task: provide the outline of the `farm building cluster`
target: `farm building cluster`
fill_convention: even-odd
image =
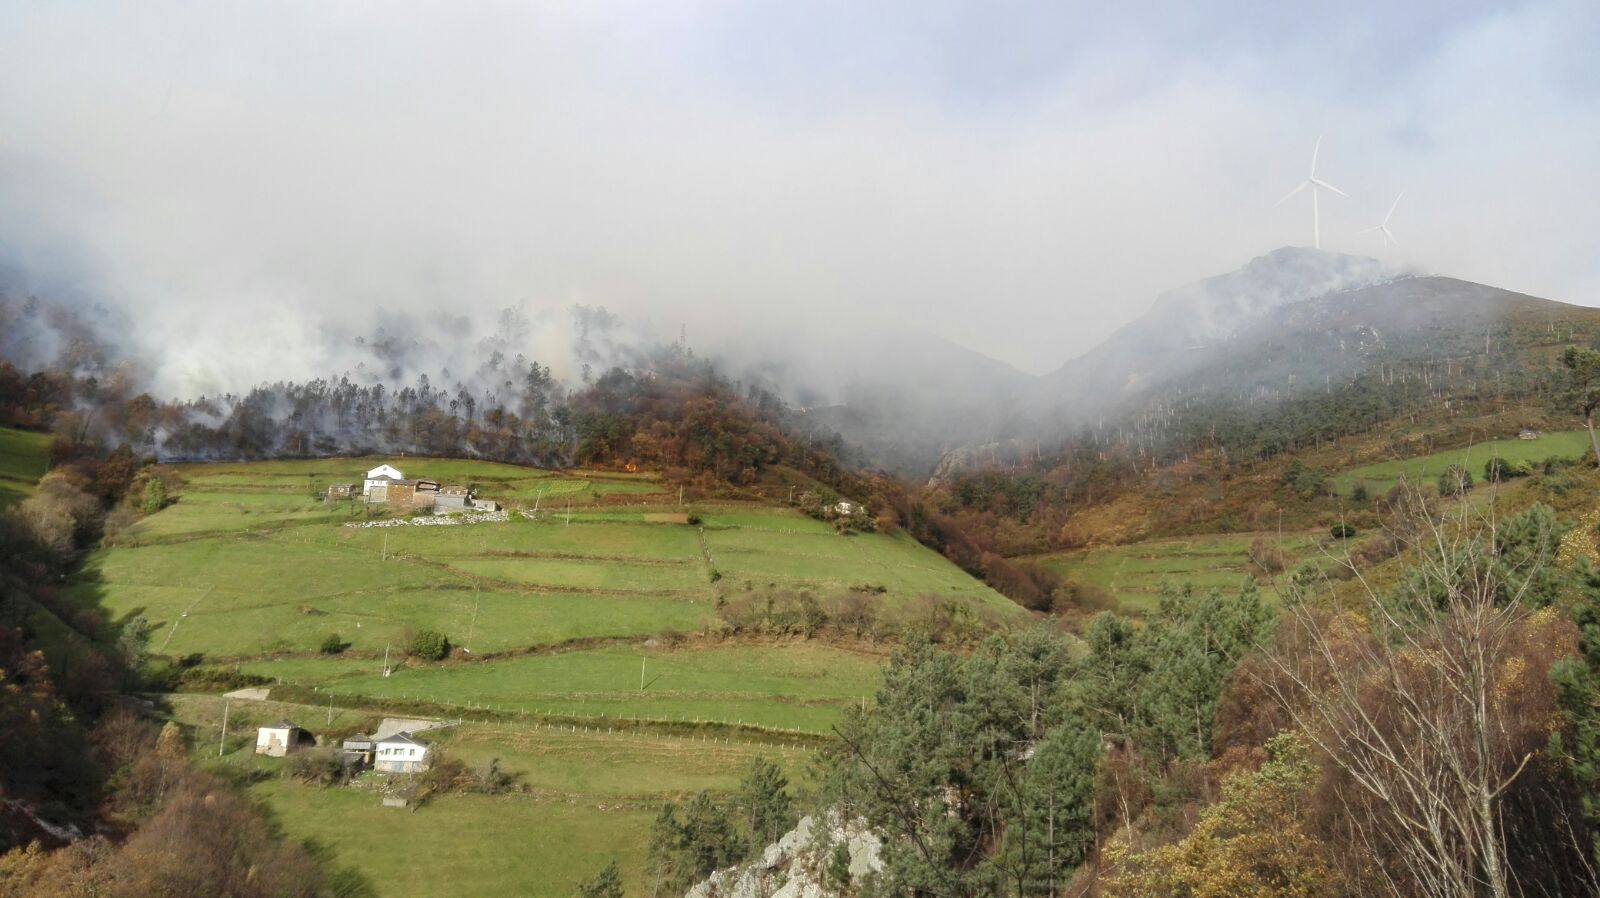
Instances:
[[[369,505],[379,505],[407,512],[430,511],[437,515],[467,512],[497,512],[501,508],[497,502],[477,497],[472,489],[466,486],[442,485],[439,481],[422,478],[408,480],[398,468],[388,464],[383,464],[368,471],[360,487],[360,500]],[[356,485],[351,482],[331,485],[326,492],[329,499],[353,499],[356,494]]]
[[[398,729],[387,720],[375,734],[357,734],[340,741],[340,756],[346,768],[357,771],[371,768],[384,773],[419,773],[428,769],[431,758],[429,745],[415,737],[410,730]],[[301,749],[316,746],[317,740],[310,732],[286,719],[259,727],[255,753],[272,757],[284,757]],[[437,722],[413,721],[431,729]]]

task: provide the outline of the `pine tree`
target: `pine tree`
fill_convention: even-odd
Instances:
[[[1571,616],[1578,629],[1578,656],[1558,661],[1552,665],[1549,675],[1555,687],[1566,725],[1551,738],[1551,756],[1561,759],[1576,788],[1580,811],[1587,827],[1591,852],[1596,864],[1600,864],[1600,571],[1585,559],[1578,562],[1579,597],[1571,609]]]
[[[766,758],[755,758],[739,788],[738,802],[744,813],[744,821],[752,851],[760,851],[766,845],[776,841],[792,828],[797,821],[793,806],[793,801],[788,791],[789,782],[779,766]]]
[[[593,879],[579,885],[577,893],[578,898],[622,898],[623,894],[621,879],[615,860],[611,860]]]

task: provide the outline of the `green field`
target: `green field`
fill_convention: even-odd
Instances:
[[[48,435],[9,428],[0,428],[0,508],[8,507],[20,501],[32,492],[34,485],[44,474],[48,468],[48,449],[50,439]]]
[[[378,660],[314,659],[263,660],[244,664],[241,669],[298,685],[312,685],[338,695],[367,696],[568,716],[665,721],[697,720],[826,733],[845,707],[876,689],[880,657],[809,643],[769,645],[717,645],[671,649],[629,645],[508,658],[491,662],[404,666],[385,678]]]
[[[1347,492],[1360,482],[1372,493],[1385,491],[1394,486],[1402,477],[1415,484],[1432,482],[1451,465],[1461,465],[1476,478],[1482,478],[1485,463],[1491,458],[1498,457],[1513,461],[1536,463],[1552,457],[1566,459],[1580,458],[1592,452],[1588,432],[1584,430],[1544,432],[1534,440],[1504,439],[1480,442],[1464,447],[1401,460],[1383,462],[1359,467],[1342,472],[1336,479],[1337,488],[1342,492]]]
[[[343,527],[366,520],[367,511],[354,502],[325,503],[310,496],[318,484],[356,479],[371,461],[322,461],[175,466],[180,483],[172,504],[133,527],[115,546],[95,552],[73,587],[86,603],[102,606],[117,620],[141,615],[154,629],[152,648],[166,654],[245,660],[266,655],[313,653],[328,634],[338,634],[356,652],[371,657],[402,646],[408,631],[433,627],[477,654],[529,649],[583,639],[640,638],[664,632],[696,632],[714,618],[717,597],[770,588],[809,589],[824,594],[860,586],[883,587],[887,604],[925,594],[961,597],[1012,613],[1015,606],[938,555],[903,536],[872,534],[847,537],[790,509],[723,503],[708,511],[704,528],[660,521],[671,505],[576,505],[570,524],[565,511],[533,521],[516,514],[507,522],[437,527]],[[579,483],[590,489],[598,480],[505,465],[407,459],[413,472],[477,483],[491,497],[494,484]],[[652,481],[638,477],[605,482],[623,488],[659,489]]]
[[[916,608],[923,596],[956,597],[1020,619],[1020,609],[934,552],[899,534],[844,535],[789,508],[714,501],[695,507],[699,525],[654,476],[542,470],[468,461],[407,458],[396,464],[409,475],[471,485],[514,510],[507,521],[444,526],[353,526],[387,518],[351,501],[327,503],[316,496],[331,483],[355,482],[381,459],[311,460],[171,466],[172,502],[94,553],[68,588],[116,622],[140,617],[150,626],[150,650],[175,658],[198,654],[209,665],[272,678],[302,696],[312,687],[346,709],[373,701],[435,714],[489,708],[500,723],[469,723],[433,736],[468,762],[498,757],[528,789],[512,796],[446,796],[412,813],[381,808],[375,793],[355,788],[316,789],[273,776],[249,786],[290,837],[313,839],[330,848],[335,864],[357,868],[381,894],[564,895],[615,855],[634,894],[641,894],[649,826],[663,800],[732,789],[752,756],[779,753],[798,772],[806,751],[770,744],[828,732],[846,708],[877,689],[882,655],[819,641],[719,637],[713,632],[721,602],[778,590],[809,590],[820,598],[863,588],[886,607]],[[217,738],[217,696],[170,696],[197,740]],[[235,700],[235,742],[222,763],[272,771],[243,745],[263,707]],[[441,630],[460,651],[445,662],[405,658],[410,633],[423,628]],[[327,708],[272,709],[316,730]],[[331,633],[349,645],[341,655],[323,656],[317,649]]]
[[[379,896],[428,895],[517,896],[566,898],[610,861],[616,860],[625,880],[637,890],[643,888],[650,830],[657,808],[510,795],[499,796],[463,795],[440,798],[416,813],[381,806],[376,795],[350,788],[324,789],[275,778],[251,788],[290,838],[313,841],[331,849],[338,865],[359,871]]]
[[[1146,611],[1155,607],[1164,586],[1191,585],[1198,590],[1220,589],[1226,591],[1238,590],[1249,576],[1255,576],[1265,596],[1276,598],[1273,581],[1249,562],[1248,550],[1255,538],[1279,543],[1289,569],[1300,559],[1320,556],[1313,536],[1306,534],[1284,534],[1280,542],[1277,533],[1207,535],[1147,541],[1135,544],[1058,553],[1035,559],[1069,580],[1105,590],[1124,608],[1131,611]]]
[[[217,696],[181,695],[171,697],[173,717],[189,729],[196,759],[208,766],[248,773],[249,790],[290,838],[313,841],[332,852],[335,865],[359,872],[379,895],[456,894],[479,896],[567,896],[608,862],[616,859],[631,894],[644,894],[650,825],[663,802],[684,800],[701,790],[728,795],[754,758],[765,757],[782,765],[796,787],[804,784],[811,751],[805,748],[599,728],[580,729],[509,723],[467,723],[428,732],[425,739],[472,766],[494,758],[517,779],[514,793],[495,796],[468,794],[437,797],[413,811],[382,807],[378,793],[366,787],[310,787],[282,776],[286,762],[251,754],[255,725],[286,717],[317,731],[323,729],[326,709],[274,702],[231,702],[227,755],[215,756],[223,703]],[[380,715],[342,708],[330,713],[335,728],[371,730]],[[362,781],[372,787],[382,778],[369,772]]]

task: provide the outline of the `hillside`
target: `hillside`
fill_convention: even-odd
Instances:
[[[886,615],[909,609],[925,594],[949,597],[1004,614],[1015,607],[935,553],[900,535],[848,535],[787,508],[730,502],[699,505],[694,525],[651,478],[625,475],[570,475],[512,466],[418,458],[403,460],[409,470],[475,482],[484,495],[515,504],[509,519],[442,527],[409,525],[402,519],[369,519],[358,501],[326,502],[310,494],[330,481],[355,479],[374,459],[175,466],[160,470],[179,483],[174,504],[141,522],[88,561],[79,591],[120,619],[140,615],[152,629],[152,649],[174,657],[200,654],[251,672],[365,696],[405,695],[444,703],[497,702],[587,716],[680,719],[684,716],[798,729],[826,728],[828,705],[858,696],[871,678],[844,675],[874,666],[873,656],[810,646],[734,644],[675,651],[675,638],[716,630],[719,621],[753,603],[788,601],[804,590],[829,603],[855,592]],[[386,647],[398,658],[411,630],[436,628],[462,650],[450,665],[405,665],[390,678],[378,676]],[[640,696],[636,674],[641,659],[661,678],[655,690]],[[323,658],[317,648],[332,633],[349,644],[339,658]],[[762,707],[768,694],[802,700],[791,712]]]
[[[173,674],[203,691],[255,680],[270,683],[271,702],[232,701],[226,751],[210,763],[233,774],[280,771],[283,764],[251,755],[252,726],[287,716],[318,733],[366,731],[386,712],[469,720],[428,736],[448,753],[474,764],[493,758],[527,788],[505,796],[442,796],[414,815],[385,811],[368,789],[321,789],[274,775],[250,787],[291,835],[319,839],[383,896],[418,886],[474,883],[471,894],[564,895],[615,856],[632,887],[641,887],[648,826],[661,804],[702,789],[726,793],[756,755],[776,758],[800,777],[815,744],[844,709],[875,691],[889,635],[944,619],[1018,619],[1021,609],[904,535],[844,534],[788,507],[754,502],[702,502],[686,508],[651,474],[545,470],[493,463],[423,458],[391,459],[409,474],[467,483],[509,506],[509,513],[473,523],[429,527],[352,503],[313,498],[331,483],[356,480],[380,458],[166,465],[151,472],[171,484],[173,500],[92,555],[71,588],[79,601],[147,634],[149,651],[181,662]],[[173,695],[173,714],[214,752],[222,727],[220,696]],[[428,628],[445,634],[454,648],[443,662],[407,656],[412,635]],[[431,860],[421,880],[396,869],[423,850]],[[493,844],[514,860],[483,872],[480,853]],[[456,841],[454,835],[488,831],[497,834],[479,845]]]
[[[1223,344],[1233,343],[1270,313],[1312,299],[1384,281],[1397,276],[1375,260],[1299,247],[1283,247],[1253,260],[1237,270],[1168,291],[1158,296],[1149,309],[1096,347],[1040,379],[1040,399],[1059,414],[1076,415],[1103,412],[1140,393],[1154,388],[1223,357]]]

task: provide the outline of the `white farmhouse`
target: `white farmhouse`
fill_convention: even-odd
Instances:
[[[399,773],[425,772],[429,764],[429,748],[427,744],[416,739],[408,732],[401,732],[381,739],[376,742],[374,756],[374,768],[380,772]]]
[[[276,757],[282,757],[293,751],[308,738],[308,734],[301,728],[284,719],[276,723],[259,727],[255,753]]]
[[[387,464],[382,464],[368,471],[365,476],[363,491],[363,497],[370,497],[375,486],[381,485],[386,486],[389,481],[399,481],[404,479],[403,475],[399,469]]]

